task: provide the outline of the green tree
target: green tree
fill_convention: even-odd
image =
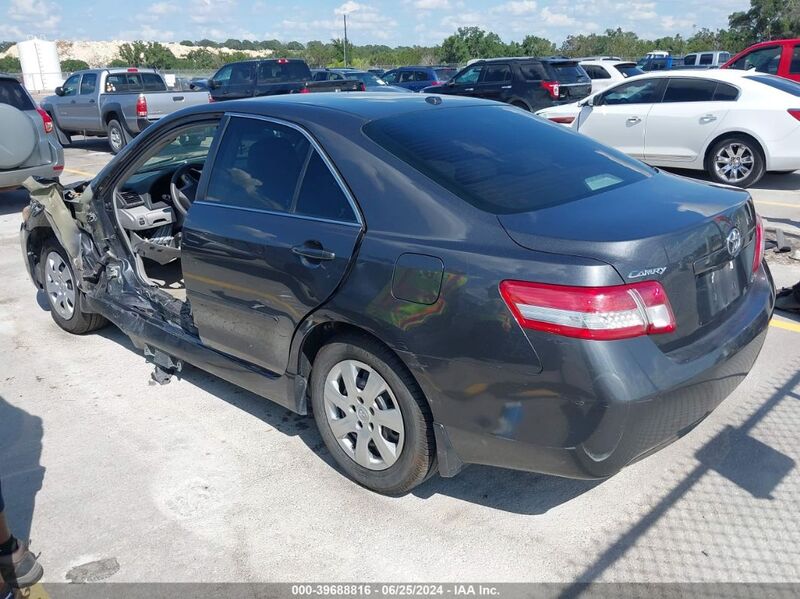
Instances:
[[[528,56],[546,56],[556,54],[557,50],[556,45],[548,39],[532,35],[528,35],[523,40],[521,44],[521,54]]]
[[[142,66],[144,63],[146,44],[139,40],[131,43],[125,43],[120,46],[118,53],[120,58],[126,65],[135,66]]]
[[[798,37],[800,33],[800,0],[751,0],[751,8],[747,11],[734,12],[729,17],[730,30],[739,36],[741,40],[746,40],[751,43],[774,39]]]
[[[195,43],[190,40],[183,40],[178,43],[181,45],[189,47],[193,47]]]
[[[125,43],[120,46],[119,53],[120,60],[130,66],[144,67],[162,69],[174,68],[177,64],[177,60],[173,53],[165,46],[158,42],[150,42],[146,43],[140,40],[130,43]]]
[[[73,72],[89,68],[89,64],[85,61],[74,59],[66,59],[61,61],[61,67],[62,71],[67,72]]]
[[[16,58],[11,56],[7,56],[0,59],[0,72],[11,73],[17,73],[21,72],[21,66],[20,61]]]

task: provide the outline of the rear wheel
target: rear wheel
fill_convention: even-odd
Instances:
[[[376,492],[391,495],[404,494],[423,482],[433,470],[435,463],[435,446],[430,409],[416,383],[400,361],[390,350],[370,339],[354,335],[341,338],[322,348],[314,361],[311,380],[312,406],[318,429],[331,455],[351,479]]]
[[[111,119],[107,125],[107,135],[110,148],[113,154],[116,154],[124,148],[128,144],[129,140],[127,133],[122,125],[115,119]]]
[[[77,285],[77,281],[71,264],[63,248],[55,241],[46,242],[42,249],[40,261],[44,289],[52,318],[61,329],[74,334],[85,334],[103,327],[109,322],[100,314],[88,313],[83,310],[83,296]]]
[[[707,171],[713,181],[744,188],[749,187],[757,182],[763,177],[765,170],[765,161],[760,147],[750,138],[743,136],[730,136],[720,140],[710,150],[707,161]]]

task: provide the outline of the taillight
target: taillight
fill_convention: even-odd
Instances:
[[[278,59],[277,60],[277,64],[286,64],[289,62],[288,59],[284,58],[280,58]]]
[[[307,87],[302,87],[299,91],[299,93],[304,94],[310,93],[310,89]]]
[[[140,94],[136,102],[136,112],[138,118],[146,118],[148,115],[148,109],[146,99],[144,95]]]
[[[214,97],[210,94],[208,94],[208,103],[214,103],[215,101]]]
[[[576,287],[507,280],[500,283],[500,293],[517,321],[522,327],[576,338],[600,340],[613,340],[675,331],[676,326],[674,316],[664,288],[659,282],[653,281],[606,287]]]
[[[46,111],[39,107],[37,107],[37,113],[41,116],[43,123],[44,132],[49,133],[53,132],[54,128],[53,122],[51,117]]]
[[[800,121],[800,109],[790,109],[789,108],[788,113],[797,120]]]
[[[138,72],[138,68],[134,68],[132,67],[127,69],[127,72],[134,73]]]
[[[552,117],[548,117],[548,121],[549,120],[555,123],[566,124],[570,124],[575,121],[575,116],[554,116]]]
[[[560,89],[559,82],[555,81],[542,81],[541,86],[548,91],[552,99],[559,99]]]
[[[762,218],[756,214],[755,243],[753,265],[753,273],[757,272],[764,257],[765,248],[764,235],[764,227]]]
[[[361,82],[359,87],[359,91],[366,91],[366,87],[365,83]]]
[[[443,82],[438,80],[434,80],[431,82],[431,86],[439,86],[443,84]]]

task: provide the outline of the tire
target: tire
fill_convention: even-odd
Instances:
[[[108,122],[106,131],[109,145],[112,154],[116,154],[124,148],[130,141],[127,133],[118,120],[113,119]]]
[[[85,312],[83,308],[83,293],[77,288],[75,274],[65,251],[56,241],[50,240],[44,244],[40,257],[40,263],[42,270],[42,280],[51,316],[59,327],[72,334],[81,335],[97,330],[107,325],[108,321],[100,314]]]
[[[712,181],[742,188],[746,188],[758,182],[765,175],[765,161],[763,153],[758,144],[750,137],[739,135],[731,135],[721,139],[713,145],[709,151],[706,162],[706,169]],[[725,166],[736,159],[740,160],[734,168],[728,171],[729,175],[724,174]]]
[[[511,105],[526,111],[529,112],[531,111],[529,107],[524,103],[522,102],[516,101],[511,103]]]
[[[339,467],[355,482],[378,493],[395,496],[404,494],[423,482],[434,472],[436,463],[435,444],[430,408],[416,382],[396,355],[377,342],[359,335],[346,335],[335,339],[320,350],[314,361],[311,376],[311,397],[314,416],[322,439]],[[354,399],[348,393],[344,379],[348,372],[360,375],[349,379],[360,393]],[[382,382],[386,390],[371,397],[370,389],[379,389]],[[335,385],[340,391],[331,391]]]

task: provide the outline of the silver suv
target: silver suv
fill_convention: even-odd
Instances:
[[[63,149],[56,136],[52,120],[48,114],[38,107],[24,87],[12,76],[0,74],[0,145],[0,190],[19,187],[25,179],[31,176],[52,179],[60,176],[64,167],[64,156]]]

